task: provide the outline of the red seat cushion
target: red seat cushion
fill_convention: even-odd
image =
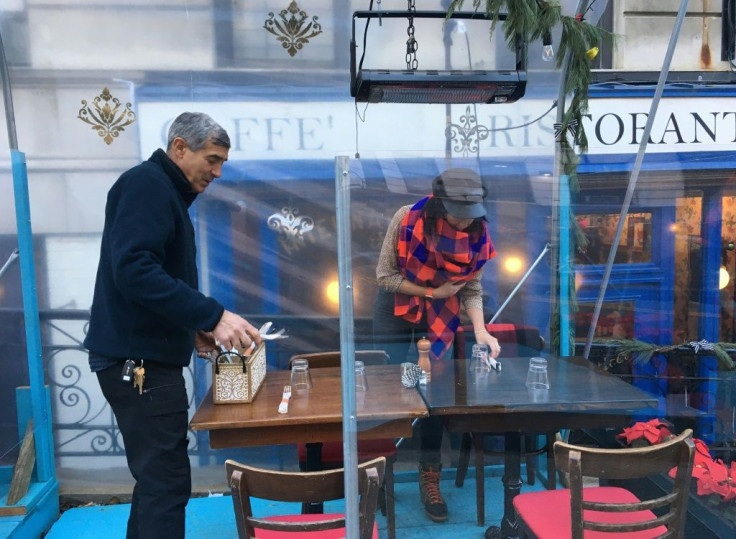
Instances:
[[[376,439],[358,440],[358,460],[362,462],[383,456],[388,458],[396,455],[396,448],[394,439]],[[322,446],[321,459],[323,463],[335,463],[343,461],[343,446],[342,442],[325,442]],[[305,444],[297,444],[298,458],[300,462],[305,462],[307,453]]]
[[[345,528],[336,528],[338,529],[310,532],[286,532],[256,529],[255,532],[255,537],[261,539],[340,539],[345,538],[346,534]],[[287,515],[266,517],[262,520],[266,520],[284,522],[305,522],[342,517],[345,515],[339,514],[301,514],[299,515]],[[373,539],[378,539],[378,532],[377,525],[374,521],[373,534]]]
[[[570,489],[558,489],[520,494],[514,498],[514,506],[518,515],[537,537],[555,539],[571,536]],[[641,501],[628,490],[616,487],[590,487],[584,489],[584,500],[595,502],[628,503]],[[588,520],[606,523],[630,523],[656,518],[652,511],[644,511],[625,513],[611,513],[585,510],[584,517]],[[623,534],[627,539],[642,539],[660,536],[667,531],[663,525],[653,529]],[[614,534],[585,530],[585,539],[611,539]]]

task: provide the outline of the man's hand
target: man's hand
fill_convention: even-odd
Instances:
[[[197,351],[197,355],[200,357],[207,357],[212,352],[217,350],[215,339],[211,332],[197,331],[195,334],[195,347]]]
[[[229,311],[225,310],[220,320],[212,332],[213,338],[228,350],[233,348],[244,349],[248,349],[253,341],[258,346],[262,341],[257,329],[240,316]]]

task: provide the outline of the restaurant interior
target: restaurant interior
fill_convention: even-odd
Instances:
[[[196,357],[184,370],[189,403],[188,449],[194,490],[186,511],[186,537],[243,537],[283,519],[290,538],[322,513],[336,520],[308,537],[583,537],[582,529],[652,538],[667,530],[684,538],[736,537],[736,168],[732,157],[736,134],[736,2],[681,1],[645,6],[626,0],[426,0],[186,0],[3,0],[0,10],[0,74],[5,128],[0,133],[0,223],[0,401],[6,410],[0,427],[0,537],[124,537],[133,487],[120,430],[95,378],[83,342],[88,328],[108,191],[121,174],[166,145],[167,130],[181,111],[204,111],[229,132],[231,147],[221,175],[191,206],[200,290],[261,330],[263,346]],[[396,212],[435,193],[436,178],[455,169],[469,170],[482,182],[484,219],[494,250],[477,278],[483,325],[501,347],[495,359],[484,346],[464,304],[443,351],[425,347],[428,330],[421,326],[408,336],[381,333],[379,265]],[[432,421],[442,433],[436,466],[427,471],[422,429]],[[432,295],[442,283],[419,280],[421,310],[445,304]],[[440,497],[447,509],[444,517],[428,507]]]

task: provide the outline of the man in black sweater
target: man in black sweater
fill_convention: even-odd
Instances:
[[[246,347],[261,340],[257,330],[243,318],[224,309],[223,305],[199,292],[194,229],[187,210],[191,204],[221,172],[230,148],[229,136],[211,117],[201,113],[182,113],[169,128],[167,152],[159,149],[145,162],[123,173],[108,193],[101,249],[88,333],[85,342],[92,371],[96,373],[103,393],[113,410],[124,441],[129,468],[135,481],[126,538],[184,538],[185,510],[191,491],[191,473],[187,452],[188,400],[181,369],[189,364],[193,348],[202,356],[221,344],[228,349]],[[143,368],[137,377],[130,370]]]

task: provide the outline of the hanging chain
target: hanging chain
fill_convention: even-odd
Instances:
[[[418,49],[418,43],[414,36],[415,31],[414,24],[414,17],[409,15],[408,20],[408,30],[407,28],[408,39],[406,43],[406,58],[407,70],[417,70],[418,66],[418,61],[416,57],[416,53]],[[408,11],[416,13],[415,0],[408,0]]]

